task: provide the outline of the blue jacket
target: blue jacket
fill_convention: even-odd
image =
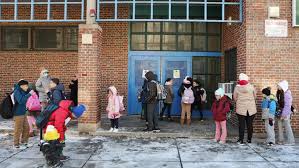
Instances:
[[[22,90],[19,85],[15,85],[15,88],[13,94],[14,92],[14,98],[15,104],[13,108],[14,115],[17,116],[25,115],[26,113],[26,104],[28,99],[31,95],[31,94]]]
[[[63,84],[59,84],[49,92],[48,95],[50,99],[50,104],[54,104],[59,105],[59,104],[61,100],[65,100],[64,89],[65,91],[64,86]]]
[[[275,115],[276,109],[276,102],[275,97],[274,99],[272,94],[270,97],[270,99],[264,98],[263,98],[261,106],[263,110],[264,109],[269,108],[269,113],[273,115]]]

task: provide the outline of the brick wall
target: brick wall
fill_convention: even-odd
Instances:
[[[264,132],[264,127],[261,118],[260,102],[262,97],[261,92],[262,88],[268,86],[272,86],[272,93],[276,92],[276,85],[279,81],[284,79],[289,81],[290,86],[294,99],[294,104],[299,104],[299,91],[298,87],[299,81],[299,67],[297,66],[299,62],[299,50],[298,46],[299,42],[299,32],[298,28],[292,28],[292,0],[274,0],[270,1],[262,0],[258,2],[246,1],[244,11],[246,14],[244,18],[245,20],[242,25],[225,26],[224,31],[226,38],[224,38],[224,49],[228,49],[234,47],[238,47],[238,73],[243,72],[247,73],[251,77],[251,82],[255,85],[258,92],[258,105],[259,111],[255,123],[255,132]],[[288,20],[288,32],[289,34],[287,38],[267,38],[264,34],[264,23],[267,18],[268,8],[270,6],[280,6],[280,19]],[[292,120],[292,126],[295,131],[299,131],[299,117],[297,113]],[[239,43],[243,43],[241,47]]]

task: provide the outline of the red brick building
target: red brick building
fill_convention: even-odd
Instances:
[[[175,82],[175,88],[179,85],[184,75],[191,75],[202,82],[208,92],[210,100],[218,83],[236,80],[238,74],[242,72],[248,74],[259,92],[259,100],[261,100],[260,90],[266,86],[272,86],[274,93],[276,84],[283,79],[288,80],[295,100],[294,104],[298,104],[299,91],[296,87],[299,83],[298,69],[296,65],[299,61],[297,57],[297,46],[299,35],[299,30],[293,26],[292,10],[296,2],[292,5],[292,0],[278,0],[253,2],[244,0],[201,0],[183,3],[167,2],[152,5],[146,2],[137,4],[133,1],[117,4],[92,1],[72,0],[66,5],[64,0],[56,0],[49,4],[47,0],[35,1],[18,0],[17,6],[15,1],[6,0],[1,5],[1,23],[0,79],[1,99],[9,91],[15,82],[22,78],[34,83],[39,76],[41,67],[48,68],[51,76],[60,78],[66,86],[75,74],[79,73],[79,101],[88,105],[88,111],[80,121],[79,128],[83,131],[93,131],[98,127],[106,105],[105,95],[107,87],[112,84],[118,88],[120,94],[125,96],[125,102],[129,115],[139,114],[141,107],[137,104],[136,95],[143,82],[141,77],[143,70],[154,70],[160,80],[164,81],[167,77],[173,77],[174,70],[180,73]],[[287,21],[287,37],[270,37],[265,34],[265,20]],[[263,131],[263,124],[259,113],[255,121],[255,130],[259,132]],[[292,119],[293,129],[299,130],[298,122],[299,118],[297,114]],[[180,108],[178,104],[172,112],[174,116],[179,115]],[[279,16],[274,16],[278,13],[272,7],[279,7]],[[89,39],[91,33],[92,43]],[[177,103],[180,98],[176,98]]]

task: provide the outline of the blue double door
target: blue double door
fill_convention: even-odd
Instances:
[[[181,99],[178,95],[178,90],[185,76],[192,76],[192,57],[168,56],[143,56],[135,55],[129,57],[129,72],[128,105],[128,115],[136,115],[141,113],[142,107],[140,102],[138,102],[138,93],[141,89],[144,82],[143,76],[145,72],[150,71],[154,72],[157,76],[159,82],[164,83],[167,78],[171,78],[174,80],[173,89],[175,97],[172,107],[171,114],[173,116],[179,116],[181,112]]]

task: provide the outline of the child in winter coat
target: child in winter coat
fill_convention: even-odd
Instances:
[[[57,130],[59,134],[59,141],[63,147],[64,145],[65,147],[65,133],[67,129],[66,125],[68,120],[67,119],[77,118],[81,117],[84,112],[86,111],[86,107],[85,106],[81,104],[77,106],[73,106],[73,102],[69,100],[61,100],[59,104],[59,108],[56,110],[51,114],[46,126],[45,127],[46,129],[49,125],[53,125]],[[63,161],[67,160],[70,158],[68,156],[64,156],[62,152],[63,148],[61,148],[61,150],[59,153],[60,160]],[[43,131],[46,132],[46,130]]]
[[[27,113],[26,104],[28,99],[34,92],[32,89],[29,93],[28,91],[29,87],[28,85],[28,81],[24,80],[20,80],[16,86],[15,84],[15,88],[13,94],[14,99],[14,103],[15,103],[13,108],[14,118],[15,127],[14,130],[14,147],[17,149],[21,148],[22,149],[28,148],[27,147],[29,136],[29,125],[27,119]],[[22,137],[21,141],[22,145],[20,148],[20,137],[22,136]]]
[[[214,121],[215,119],[216,128],[215,137],[214,141],[222,144],[226,143],[227,132],[226,125],[226,115],[230,110],[230,102],[227,97],[227,96],[224,95],[224,90],[221,88],[219,88],[219,89],[215,91],[215,95],[216,99],[213,104],[212,107],[212,111]]]
[[[191,124],[191,106],[194,102],[195,98],[194,93],[192,88],[193,80],[191,77],[188,76],[187,75],[183,81],[183,83],[181,86],[179,90],[179,96],[182,97],[181,104],[182,109],[181,116],[181,126],[185,125],[184,124],[186,114],[187,116],[187,125],[190,126]]]
[[[65,96],[64,93],[65,89],[63,84],[61,84],[59,79],[55,78],[51,79],[51,81],[49,87],[50,85],[50,92],[48,92],[48,96],[50,100],[49,104],[54,104],[59,105],[59,104],[61,100],[65,100]]]
[[[164,103],[164,105],[161,113],[160,114],[160,120],[163,120],[163,116],[166,109],[167,109],[167,116],[169,121],[171,121],[171,116],[170,116],[172,104],[174,97],[173,90],[172,86],[173,88],[173,80],[170,78],[168,78],[165,82],[165,88],[167,92],[166,100],[165,98]]]
[[[262,108],[262,118],[265,123],[265,127],[267,135],[267,138],[266,143],[270,146],[274,145],[275,143],[275,139],[274,124],[274,120],[276,109],[276,103],[275,96],[271,94],[271,90],[268,86],[268,88],[264,88],[262,91],[263,95],[264,98],[263,98],[261,106]]]
[[[109,131],[110,132],[118,132],[119,125],[119,121],[118,120],[120,117],[121,116],[120,111],[120,101],[117,93],[117,89],[113,86],[110,86],[108,89],[108,104],[106,110],[108,114],[108,118],[110,119],[111,123],[111,127]]]

